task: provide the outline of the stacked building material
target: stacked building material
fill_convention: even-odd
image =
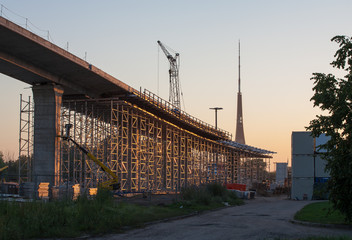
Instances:
[[[80,185],[78,184],[76,184],[72,186],[73,192],[73,200],[77,200],[78,196],[79,198],[80,192]]]
[[[51,183],[45,182],[41,182],[39,185],[38,191],[38,195],[40,199],[47,200],[49,200],[49,184]]]
[[[89,195],[92,196],[96,195],[98,190],[97,188],[89,188]]]

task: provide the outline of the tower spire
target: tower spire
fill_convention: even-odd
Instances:
[[[240,73],[240,40],[239,43],[238,48],[239,46],[238,54],[239,52],[238,61],[239,61],[238,68],[239,75],[238,80],[238,84],[237,103],[237,115],[236,130],[236,134],[235,141],[242,144],[245,144],[244,130],[243,125],[243,120],[242,101],[242,97],[240,85],[241,84]]]
[[[238,81],[238,92],[241,92],[240,83],[241,83],[240,74],[240,41],[239,39],[238,46],[238,54],[239,52],[238,61],[238,70],[239,74]]]

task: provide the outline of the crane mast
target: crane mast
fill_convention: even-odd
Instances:
[[[175,56],[172,55],[163,44],[159,41],[157,41],[160,47],[163,51],[167,58],[170,64],[169,75],[169,81],[170,85],[169,92],[169,100],[173,105],[179,109],[181,109],[180,93],[179,72],[179,53],[175,53]]]

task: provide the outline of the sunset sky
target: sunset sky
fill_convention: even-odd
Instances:
[[[158,48],[157,41],[159,40],[179,53],[181,61],[180,78],[186,112],[204,121],[214,125],[214,112],[209,107],[223,107],[218,113],[218,127],[235,134],[237,85],[238,73],[238,41],[241,40],[241,70],[244,128],[246,144],[277,152],[273,157],[272,162],[285,162],[291,159],[291,132],[304,130],[319,111],[310,101],[313,94],[311,77],[314,72],[332,73],[343,77],[343,72],[335,71],[330,65],[339,46],[329,40],[336,35],[352,35],[352,0],[329,0],[289,1],[275,0],[261,1],[217,0],[182,0],[176,1],[160,0],[136,1],[106,0],[102,1],[82,0],[69,1],[21,0],[1,0],[3,16],[24,27],[28,18],[27,24],[35,33],[46,38],[48,29],[53,43],[69,51],[136,89],[145,88],[160,95],[163,99],[168,99],[168,63],[166,57]],[[18,157],[19,116],[19,94],[22,93],[26,98],[32,94],[30,86],[0,74],[0,151]]]

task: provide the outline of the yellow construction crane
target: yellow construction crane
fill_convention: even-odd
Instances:
[[[5,167],[0,168],[0,183],[4,181],[2,178],[2,172],[8,168],[8,166],[3,166]],[[1,190],[0,189],[0,191],[1,191]]]
[[[61,137],[65,140],[69,142],[70,140],[76,146],[85,154],[96,164],[101,167],[101,169],[111,177],[111,179],[107,181],[103,182],[102,182],[98,185],[102,188],[112,190],[118,190],[120,189],[120,185],[118,182],[118,177],[112,172],[110,168],[109,168],[95,157],[95,156],[82,146],[80,145],[74,140],[70,137],[70,129],[72,126],[72,124],[66,124],[65,127],[66,131],[66,135],[64,136],[59,136]]]
[[[0,168],[0,173],[7,169],[8,167],[9,166],[4,166],[6,167]]]

